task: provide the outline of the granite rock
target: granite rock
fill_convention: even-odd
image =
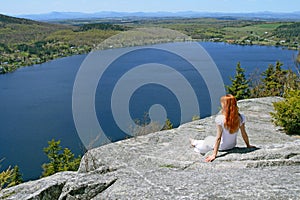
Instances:
[[[210,117],[185,124],[175,129],[153,133],[113,143],[90,150],[83,156],[78,172],[63,172],[38,180],[25,183],[0,191],[0,199],[96,199],[236,199],[300,199],[300,138],[296,136],[289,136],[282,132],[281,128],[274,125],[271,121],[270,113],[273,109],[272,102],[280,100],[277,96],[239,101],[240,112],[246,116],[246,128],[251,144],[257,148],[246,148],[241,136],[239,134],[237,147],[228,151],[219,152],[217,159],[211,163],[204,163],[205,156],[195,152],[189,143],[189,138],[204,139],[207,135],[216,135],[216,129],[214,121],[215,116]]]

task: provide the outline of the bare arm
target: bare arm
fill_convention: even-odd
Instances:
[[[256,147],[251,145],[250,145],[248,136],[246,132],[245,126],[244,122],[240,128],[242,136],[243,139],[247,147],[247,148]]]
[[[209,156],[205,159],[205,162],[212,162],[216,158],[218,151],[221,140],[222,134],[222,126],[218,125],[217,126],[217,134],[215,143],[214,148],[213,154]]]

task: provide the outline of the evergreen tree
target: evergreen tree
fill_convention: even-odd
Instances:
[[[0,173],[0,190],[5,188],[17,185],[23,182],[22,176],[20,172],[19,167],[16,165],[12,170],[11,167],[9,167],[5,170]],[[2,159],[1,158],[0,163],[4,160]],[[1,164],[0,167],[1,169]]]
[[[80,164],[81,157],[75,158],[75,157],[73,153],[67,148],[62,149],[60,145],[60,140],[56,141],[53,138],[52,140],[48,142],[48,147],[44,148],[44,151],[48,158],[50,162],[49,163],[45,163],[41,166],[44,170],[42,176],[48,176],[60,171],[69,171],[67,170],[73,171],[77,170]]]
[[[0,191],[5,188],[7,187],[10,182],[13,172],[13,171],[10,167],[4,171],[3,170],[0,174]]]
[[[262,81],[264,85],[263,92],[264,96],[283,96],[285,83],[287,80],[286,78],[287,70],[282,70],[281,66],[283,65],[281,62],[277,61],[276,64],[275,68],[274,65],[270,64],[266,71],[261,74],[264,76],[264,77]]]
[[[173,124],[171,123],[170,119],[167,119],[165,122],[165,124],[162,130],[169,130],[173,128]]]
[[[75,158],[74,154],[69,150],[71,149],[65,148],[64,149],[64,150],[62,154],[62,159],[60,169],[62,171],[66,171],[68,170],[72,171],[76,171],[78,169],[80,162],[81,159],[79,158]]]
[[[241,67],[240,62],[238,62],[236,68],[236,73],[234,78],[230,78],[231,82],[232,82],[231,86],[226,86],[227,92],[227,93],[231,94],[235,96],[237,100],[249,98],[250,97],[249,82],[245,77],[245,73],[244,75],[245,70]]]
[[[19,184],[23,182],[22,174],[21,174],[18,166],[16,165],[13,169],[11,176],[11,179],[9,185],[8,183],[8,187],[14,186]]]
[[[53,138],[52,140],[48,142],[48,147],[44,148],[43,150],[44,152],[47,156],[50,162],[42,165],[43,169],[44,169],[43,176],[48,176],[54,174],[54,173],[59,171],[60,160],[61,160],[60,152],[62,148],[60,146],[60,141],[55,141]]]

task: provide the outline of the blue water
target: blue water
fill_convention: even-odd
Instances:
[[[35,179],[41,175],[42,170],[41,165],[48,161],[43,152],[43,148],[47,146],[47,141],[52,139],[61,140],[62,146],[70,148],[76,155],[83,153],[84,148],[77,134],[72,114],[72,93],[74,81],[79,68],[86,55],[77,55],[48,62],[40,65],[36,65],[20,69],[13,73],[1,75],[0,78],[0,158],[6,158],[1,162],[2,170],[10,166],[18,165],[20,167],[24,180]],[[249,75],[254,69],[265,70],[269,64],[274,64],[278,60],[284,63],[284,68],[293,68],[293,58],[298,52],[290,50],[285,50],[276,47],[256,46],[243,46],[218,43],[203,42],[201,44],[210,55],[216,64],[223,78],[225,84],[230,84],[229,76],[234,76],[236,66],[237,62],[241,62],[241,66],[246,69],[246,75]],[[168,106],[176,105],[178,102],[169,103],[168,98],[174,99],[169,91],[163,88],[167,94],[159,93],[159,96],[166,96],[166,98],[156,102],[167,102]],[[161,89],[155,85],[152,87],[148,85],[145,89],[149,93],[154,94]],[[148,103],[142,99],[143,95],[139,95],[139,90],[135,97],[135,102],[141,102],[149,107]],[[178,125],[179,121],[174,115],[169,117],[175,121],[175,125]],[[102,112],[98,106],[97,115]],[[155,99],[157,95],[154,95],[148,99]],[[99,99],[99,91],[95,97]],[[130,107],[136,107],[133,103]],[[138,112],[143,112],[143,109]],[[175,113],[178,113],[175,108]]]
[[[259,70],[261,72],[265,71],[269,64],[275,65],[276,61],[280,61],[284,64],[283,68],[295,70],[294,65],[294,59],[297,54],[297,51],[283,49],[279,47],[265,46],[253,46],[233,45],[224,43],[220,43],[202,42],[201,44],[210,55],[218,67],[222,75],[224,83],[227,85],[231,83],[228,76],[234,77],[235,72],[235,68],[238,62],[240,62],[242,67],[245,69],[245,73],[248,78],[255,70]]]

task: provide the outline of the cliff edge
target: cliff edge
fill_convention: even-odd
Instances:
[[[263,98],[243,100],[238,102],[240,110],[246,117],[246,127],[251,144],[256,145],[256,149],[246,149],[240,134],[237,147],[229,151],[219,152],[217,159],[211,163],[204,163],[205,156],[195,153],[189,143],[189,138],[202,139],[209,135],[216,135],[216,130],[214,121],[215,116],[210,117],[182,125],[178,128],[154,133],[113,143],[88,151],[82,159],[78,172],[62,172],[39,180],[27,182],[0,192],[0,199],[59,199],[63,200],[80,199],[205,199],[300,199],[300,138],[295,136],[289,136],[283,133],[280,128],[273,125],[269,114],[273,109],[272,103],[281,99],[276,97]]]

